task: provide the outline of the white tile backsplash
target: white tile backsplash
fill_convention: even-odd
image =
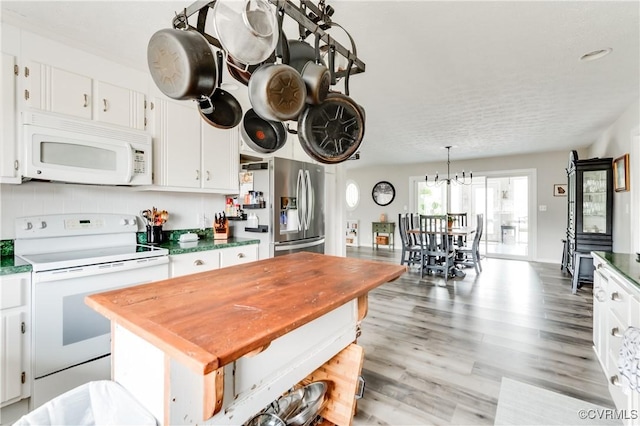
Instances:
[[[15,239],[14,218],[34,215],[72,213],[113,213],[132,214],[140,217],[141,210],[155,208],[169,211],[169,220],[163,227],[169,230],[174,229],[199,228],[202,223],[202,215],[206,217],[205,226],[210,228],[215,213],[223,211],[225,206],[225,195],[213,194],[181,193],[157,191],[140,191],[135,188],[125,187],[116,187],[40,182],[28,182],[18,185],[0,184],[0,239]],[[139,231],[143,230],[144,226],[140,224]]]

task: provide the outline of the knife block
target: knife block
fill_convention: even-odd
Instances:
[[[225,219],[224,222],[218,223],[214,222],[213,226],[214,236],[213,234],[214,240],[225,240],[229,238],[230,234],[230,229],[228,219]]]

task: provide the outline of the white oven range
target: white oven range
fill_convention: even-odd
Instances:
[[[29,409],[34,409],[64,392],[89,381],[110,378],[110,324],[108,320],[88,307],[84,302],[86,295],[166,279],[169,275],[168,251],[162,248],[137,244],[138,221],[136,216],[120,214],[62,214],[16,218],[15,254],[32,265],[31,304],[32,326],[31,398]]]

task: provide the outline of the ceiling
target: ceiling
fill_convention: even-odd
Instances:
[[[451,158],[468,159],[526,153],[576,149],[589,146],[629,106],[640,97],[640,2],[636,1],[384,1],[326,0],[335,10],[333,20],[346,28],[356,40],[359,58],[366,64],[366,72],[351,77],[349,95],[366,109],[366,133],[360,149],[360,160],[347,162],[349,167],[441,161],[447,158],[443,146],[452,145]],[[170,27],[174,13],[189,5],[191,1],[43,1],[1,1],[3,21],[24,26],[146,71],[146,44],[157,29]],[[597,61],[579,61],[584,53],[611,47],[612,53]],[[347,45],[347,38],[338,27],[329,31],[340,43]],[[285,28],[290,38],[295,38],[297,29],[289,19]]]

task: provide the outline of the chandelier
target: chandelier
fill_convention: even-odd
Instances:
[[[446,179],[440,179],[437,171],[434,179],[432,179],[434,186],[446,182],[447,185],[450,186],[452,182],[463,185],[470,185],[472,182],[472,172],[469,171],[468,180],[464,170],[462,171],[461,178],[459,178],[457,172],[452,179],[450,172],[450,150],[453,146],[444,146],[447,150],[447,175]],[[428,175],[425,175],[425,180],[428,186],[430,181]]]

